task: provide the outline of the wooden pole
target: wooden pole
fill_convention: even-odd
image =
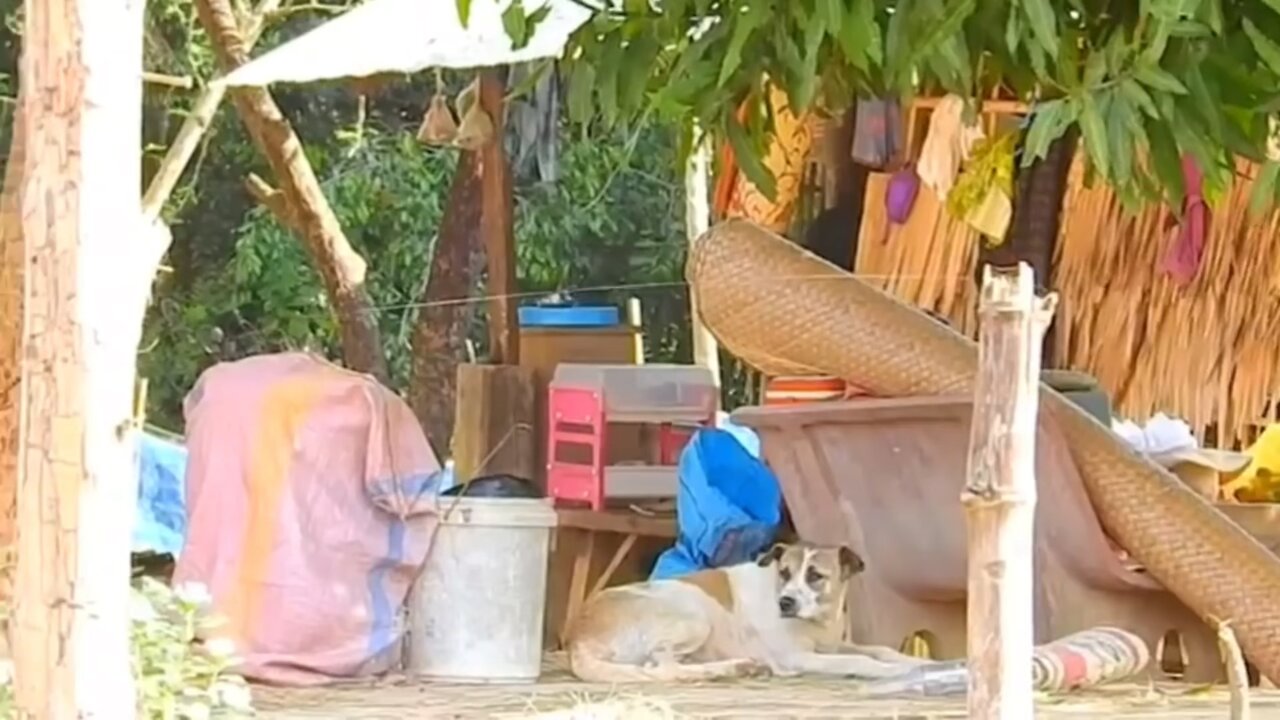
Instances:
[[[1037,300],[1031,266],[1021,262],[1013,271],[985,270],[980,303],[979,371],[976,386],[966,486],[962,494],[968,529],[967,651],[969,667],[968,716],[975,720],[1028,720],[1033,717],[1031,658],[1034,640],[1033,609],[1033,537],[1036,494],[1035,461],[1041,340],[1057,303],[1055,294]]]
[[[481,229],[488,265],[490,360],[495,364],[519,365],[519,331],[517,317],[515,259],[512,200],[512,183],[505,147],[505,71],[499,67],[480,70],[479,99],[481,109],[492,119],[493,135],[480,150],[481,172]]]
[[[140,207],[143,0],[26,0],[21,75],[21,124],[27,134],[21,201],[25,255],[18,482],[18,566],[12,634],[15,657],[17,718],[134,718],[135,698],[129,642],[130,548],[137,478],[133,409],[136,357],[150,285],[169,238],[163,226],[144,222]]]
[[[710,209],[709,188],[711,141],[696,126],[690,131],[695,134],[693,149],[685,169],[685,191],[686,231],[688,242],[692,243],[710,228]],[[690,291],[689,297],[694,364],[710,369],[718,389],[721,381],[718,346],[715,338],[701,321],[694,292]]]

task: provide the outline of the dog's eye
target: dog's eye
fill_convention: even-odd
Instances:
[[[779,570],[779,576],[782,581],[785,582],[789,581],[791,579],[792,573],[791,569],[784,567]]]
[[[816,569],[811,567],[806,570],[806,581],[808,584],[815,585],[825,580],[826,576]]]

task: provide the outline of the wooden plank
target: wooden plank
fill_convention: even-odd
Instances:
[[[674,517],[649,517],[632,512],[611,510],[595,511],[584,508],[557,508],[559,526],[601,532],[668,538],[674,538],[676,534],[676,522]]]
[[[979,371],[976,384],[966,486],[962,494],[967,522],[968,547],[967,650],[969,667],[968,716],[977,720],[1027,720],[1035,714],[1030,676],[1033,645],[1034,516],[1036,497],[1035,461],[1041,341],[1053,312],[1057,296],[1036,299],[1033,270],[1022,262],[1014,272],[985,270],[980,305]]]
[[[533,481],[537,478],[535,439],[535,406],[533,372],[527,368],[505,365],[459,364],[457,371],[457,394],[453,449],[456,476],[462,483],[481,475],[508,474]]]
[[[519,331],[517,313],[515,258],[512,201],[512,185],[504,141],[505,113],[505,70],[491,68],[480,71],[479,103],[492,121],[493,135],[480,151],[482,183],[481,192],[481,232],[487,257],[488,269],[490,360],[496,364],[519,364]]]

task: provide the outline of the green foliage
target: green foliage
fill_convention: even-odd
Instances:
[[[554,184],[517,178],[515,216],[520,290],[527,293],[637,285],[634,289],[589,293],[612,303],[637,294],[644,301],[650,358],[688,360],[687,305],[681,275],[684,248],[683,209],[672,134],[655,126],[626,137],[616,132],[562,143],[561,178]],[[242,222],[233,229],[234,243],[181,270],[161,283],[146,326],[139,371],[150,380],[151,418],[164,427],[181,428],[181,400],[202,371],[213,363],[259,353],[298,349],[337,355],[338,329],[319,281],[297,240],[264,209],[245,207]],[[351,242],[368,262],[368,289],[377,309],[394,387],[405,389],[409,376],[411,330],[456,160],[455,152],[424,149],[405,128],[388,128],[386,121],[365,129],[359,145],[341,144],[333,136],[308,146],[326,193]],[[202,212],[226,215],[228,198],[207,192],[176,218],[184,246],[219,245],[218,237],[202,231]],[[241,134],[216,132],[209,154],[219,164],[231,163],[230,175],[241,177],[254,160]],[[484,287],[478,287],[475,308],[482,308]],[[483,350],[484,333],[474,338]]]
[[[219,640],[197,641],[219,625],[211,614],[208,593],[194,587],[173,589],[158,580],[144,577],[134,589],[131,637],[133,649],[133,669],[138,687],[139,717],[148,720],[204,720],[208,718],[250,717],[253,713],[250,691],[243,678],[230,672],[237,661],[229,643]]]
[[[1130,199],[1163,197],[1176,206],[1184,193],[1178,159],[1185,152],[1197,159],[1211,188],[1222,188],[1232,173],[1236,155],[1264,162],[1269,116],[1280,107],[1280,20],[1280,5],[1273,0],[1141,0],[1129,3],[1087,0],[665,0],[659,3],[625,0],[600,4],[592,20],[573,37],[565,65],[571,82],[569,109],[575,121],[612,127],[654,114],[672,121],[696,120],[731,142],[746,174],[767,192],[772,184],[760,157],[762,136],[770,123],[765,90],[766,77],[784,88],[793,107],[842,106],[851,97],[946,91],[971,99],[986,97],[997,85],[1040,105],[1023,156],[1024,164],[1043,157],[1052,142],[1072,126],[1079,126],[1093,171]],[[1275,198],[1275,172],[1268,172],[1262,195]]]
[[[205,720],[211,718],[242,718],[254,715],[250,690],[243,678],[232,672],[237,660],[229,643],[220,640],[200,641],[208,632],[217,628],[219,621],[211,612],[208,593],[195,586],[175,589],[153,578],[142,577],[132,589],[131,624],[132,671],[137,685],[138,707],[137,717],[146,720]],[[14,717],[11,678],[0,683],[0,718]],[[4,621],[8,620],[7,608],[0,608]]]

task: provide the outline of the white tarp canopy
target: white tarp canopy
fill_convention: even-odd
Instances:
[[[217,82],[232,85],[264,85],[277,82],[306,82],[347,77],[362,77],[385,72],[414,72],[433,67],[468,68],[512,64],[561,55],[569,36],[589,19],[592,13],[588,4],[568,0],[523,0],[523,10],[528,15],[548,6],[548,14],[536,26],[527,45],[515,50],[501,18],[514,0],[472,0],[467,27],[463,27],[457,12],[457,0],[369,0],[353,9],[243,65]]]

